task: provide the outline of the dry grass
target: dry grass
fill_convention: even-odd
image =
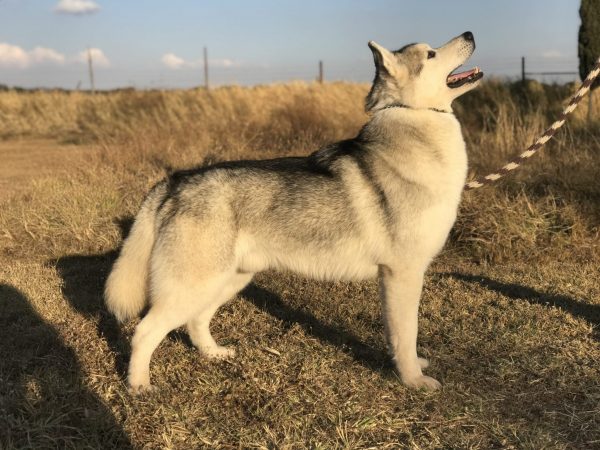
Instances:
[[[426,281],[421,318],[420,351],[433,359],[429,372],[443,381],[444,390],[430,395],[402,388],[385,353],[375,283],[318,283],[287,274],[264,273],[216,317],[212,328],[219,341],[236,347],[240,356],[234,361],[214,363],[200,359],[183,332],[173,333],[154,354],[152,373],[161,393],[139,399],[128,396],[123,380],[134,323],[121,328],[105,313],[100,293],[127,218],[133,215],[146,189],[168,170],[217,160],[305,154],[326,143],[353,135],[366,119],[361,102],[369,86],[338,83],[277,85],[252,88],[227,87],[212,91],[118,92],[91,97],[82,93],[0,93],[0,135],[9,140],[43,138],[92,146],[96,150],[69,172],[44,179],[2,203],[0,223],[0,448],[130,448],[558,448],[600,448],[600,347],[600,289],[598,285],[600,204],[600,126],[585,123],[586,110],[577,111],[572,121],[531,164],[497,186],[465,194],[460,215],[446,250],[433,266]],[[572,87],[522,86],[490,81],[457,104],[457,113],[463,123],[474,173],[500,166],[508,156],[528,145],[551,120]]]

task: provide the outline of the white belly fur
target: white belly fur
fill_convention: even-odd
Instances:
[[[243,234],[238,237],[236,248],[236,259],[238,270],[242,272],[257,272],[270,269],[287,270],[320,280],[360,280],[374,278],[378,272],[377,262],[362,243],[348,240],[329,249],[324,249],[309,245],[291,250],[281,251],[273,246],[259,242],[250,235]]]

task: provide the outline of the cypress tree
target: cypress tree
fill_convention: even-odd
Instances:
[[[579,29],[578,42],[579,70],[580,76],[582,80],[585,78],[594,65],[598,57],[600,57],[600,0],[581,0],[579,12],[581,19],[581,24]],[[591,88],[594,89],[600,85],[600,80],[597,78]]]

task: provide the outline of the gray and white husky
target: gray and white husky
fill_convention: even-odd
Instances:
[[[288,270],[321,280],[360,280],[379,276],[386,335],[392,357],[404,384],[414,388],[437,389],[441,383],[421,372],[429,363],[416,354],[418,310],[424,274],[433,257],[440,251],[454,222],[468,168],[462,130],[450,107],[454,99],[476,87],[484,74],[477,69],[451,74],[472,55],[475,45],[472,33],[467,31],[437,49],[425,44],[412,44],[392,52],[370,41],[377,73],[365,103],[370,118],[357,137],[324,147],[308,156],[258,161],[227,162],[175,173],[157,184],[145,199],[105,286],[106,307],[121,321],[136,316],[149,303],[148,313],[138,324],[133,338],[128,380],[132,392],[150,388],[149,365],[152,353],[169,331],[184,325],[201,354],[213,358],[233,357],[234,350],[217,345],[208,328],[215,311],[248,284],[255,273],[269,269]]]

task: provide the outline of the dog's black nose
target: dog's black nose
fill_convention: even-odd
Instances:
[[[474,39],[473,33],[469,31],[466,32],[462,34],[462,35],[465,40],[469,41],[473,41]]]

